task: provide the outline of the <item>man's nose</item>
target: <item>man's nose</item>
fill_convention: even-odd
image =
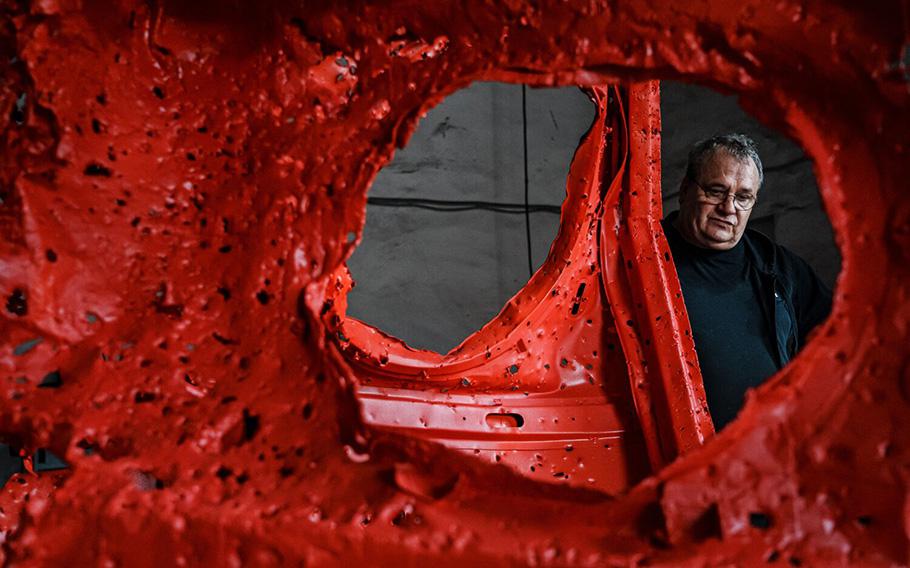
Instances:
[[[722,202],[718,204],[718,206],[724,214],[731,215],[735,214],[736,210],[734,204],[734,196],[732,193],[728,193]]]

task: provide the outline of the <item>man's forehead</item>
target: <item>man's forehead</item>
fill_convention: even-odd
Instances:
[[[724,149],[718,148],[709,154],[701,164],[700,173],[705,183],[715,182],[737,182],[743,190],[758,191],[758,184],[759,176],[757,167],[751,158],[747,156],[736,156]]]

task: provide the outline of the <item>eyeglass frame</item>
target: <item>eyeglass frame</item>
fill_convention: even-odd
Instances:
[[[737,204],[737,197],[740,197],[729,188],[723,191],[723,199],[717,200],[719,196],[712,197],[709,193],[709,191],[715,193],[722,193],[718,190],[714,189],[707,189],[693,179],[689,178],[687,179],[696,186],[702,193],[707,203],[714,205],[719,205],[725,203],[731,196],[733,197],[734,209],[741,212],[749,211],[754,207],[757,201],[757,195],[753,194],[749,194],[748,197],[751,198],[751,203],[748,207],[743,208]]]

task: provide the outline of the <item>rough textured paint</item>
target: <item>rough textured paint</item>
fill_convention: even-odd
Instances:
[[[906,3],[884,2],[856,8],[813,2],[567,3],[312,3],[120,2],[45,0],[2,3],[0,113],[0,234],[1,440],[24,453],[45,447],[71,465],[64,471],[17,474],[0,491],[0,556],[12,564],[160,564],[401,563],[753,565],[907,564],[910,551],[908,323],[910,319],[910,206],[905,181],[908,96]],[[327,299],[343,299],[342,267],[362,228],[368,183],[429,105],[473,80],[593,85],[642,78],[686,78],[740,94],[744,107],[794,137],[815,160],[821,191],[844,258],[832,316],[797,359],[751,397],[741,416],[722,433],[614,498],[590,488],[543,484],[438,445],[364,425],[353,387],[358,363],[322,312]],[[621,254],[653,263],[650,211],[620,204],[617,233]],[[656,335],[638,372],[651,384],[665,373],[685,375],[672,331]],[[688,416],[702,431],[683,434],[656,419],[653,430],[683,449],[711,430],[697,414],[697,395],[671,401],[672,425]],[[634,324],[657,306],[673,278],[639,268],[629,278],[660,289],[630,289]],[[523,374],[518,353],[500,376],[483,379],[498,387],[558,380],[560,375]],[[649,153],[630,122],[631,175]],[[578,310],[595,310],[600,290],[588,284]],[[610,332],[608,327],[589,336],[555,337],[554,348]],[[585,227],[584,212],[567,206],[567,212]],[[567,309],[577,289],[555,300]],[[675,455],[650,451],[653,464]],[[616,165],[616,144],[603,155]]]
[[[352,283],[343,267],[323,308],[325,323],[351,364],[359,386],[356,390],[367,423],[385,429],[438,442],[494,462],[506,464],[525,476],[544,481],[621,492],[648,473],[648,455],[637,419],[620,338],[623,333],[608,312],[602,288],[598,238],[604,210],[602,188],[609,184],[608,196],[616,200],[623,185],[623,159],[610,160],[604,150],[607,144],[625,145],[628,130],[621,126],[622,112],[619,90],[598,88],[591,91],[599,113],[574,158],[568,180],[560,230],[546,262],[525,287],[488,324],[446,355],[410,348],[406,344],[352,318],[344,318],[346,295]]]

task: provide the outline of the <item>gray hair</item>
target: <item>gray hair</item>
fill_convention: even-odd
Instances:
[[[716,136],[698,142],[689,153],[686,174],[686,178],[697,182],[699,173],[706,160],[720,149],[739,159],[751,158],[757,169],[760,187],[763,182],[763,166],[757,150],[757,144],[749,137],[742,134],[727,134]]]

